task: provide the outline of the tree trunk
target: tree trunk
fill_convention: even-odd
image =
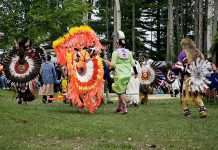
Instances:
[[[214,3],[214,19],[213,23],[214,21],[213,30],[213,38],[215,36],[218,30],[217,29],[218,12],[218,0],[215,0]],[[216,58],[217,60],[216,54],[218,52],[215,52],[214,56],[213,54],[214,58],[213,56],[213,62],[216,63]]]
[[[88,13],[87,11],[88,22],[92,21],[91,20],[92,13]],[[93,0],[88,0],[88,4],[89,3],[92,8],[93,6]]]
[[[160,52],[161,46],[161,33],[160,29],[161,31],[160,18],[160,8],[157,8],[156,21],[157,19],[157,39],[156,43],[157,45],[157,52]]]
[[[205,56],[206,58],[207,56],[207,16],[208,4],[208,0],[203,0],[203,5],[202,3],[203,7],[202,6],[203,10],[203,14],[202,12],[203,16],[203,37],[202,46],[203,44],[202,48],[202,52]]]
[[[168,0],[168,22],[167,35],[168,33],[167,38],[167,54],[166,61],[172,61],[172,59],[171,55],[173,51],[174,47],[174,43],[173,39],[174,37],[173,33],[174,35],[173,22],[173,0]]]
[[[132,0],[132,24],[133,22],[132,29],[132,51],[135,52],[135,0]]]
[[[88,23],[88,12],[84,12],[83,14],[84,18],[83,16],[83,22],[82,20],[83,24],[83,25],[87,25]],[[82,2],[86,3],[87,1],[86,0],[82,0]]]
[[[213,35],[213,0],[208,0],[208,4],[207,15],[207,56],[208,58],[212,56],[212,54],[210,52],[210,48],[212,47]]]
[[[176,5],[176,10],[175,8],[176,13],[175,11],[176,15],[175,13],[176,21],[176,40],[177,38],[176,46],[177,54],[178,54],[180,50],[180,45],[181,35],[180,31],[181,33],[180,28],[180,23],[179,8],[179,1],[177,0]],[[180,9],[181,11],[181,8]]]
[[[203,43],[203,1],[201,0],[199,0],[199,28],[198,26],[199,30],[199,36],[198,47],[201,52],[202,52],[203,45],[202,41]]]
[[[120,5],[120,1],[119,0],[115,0],[116,5],[115,3],[116,7],[117,21],[117,31],[120,31],[121,29],[121,14]]]
[[[117,15],[116,10],[117,12],[116,7],[116,5],[115,0],[114,1],[114,6],[113,4],[114,8],[113,6],[114,12],[114,18],[113,16],[114,20],[113,25],[114,25],[113,38],[113,49],[114,51],[116,47],[117,35]]]
[[[106,39],[109,40],[109,5],[108,0],[106,0]]]
[[[213,37],[216,35],[217,31],[217,27],[218,13],[218,0],[214,0],[214,13],[213,24],[214,22],[213,29]]]
[[[121,15],[120,4],[119,0],[115,0],[114,3],[114,45],[113,43],[114,47],[115,50],[116,46],[116,42],[118,38],[118,31],[121,30]]]
[[[198,48],[198,42],[199,44],[198,40],[199,42],[199,31],[198,33],[199,29],[198,30],[199,26],[199,16],[198,18],[199,10],[198,12],[199,8],[198,3],[199,0],[195,0],[195,31],[194,34],[195,36],[194,40],[195,38],[195,43]]]
[[[183,0],[179,1],[182,3],[180,3],[181,15],[181,25],[180,32],[181,36],[179,37],[183,38],[184,36],[183,28],[184,26],[184,13]]]

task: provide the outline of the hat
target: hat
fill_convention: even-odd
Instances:
[[[124,35],[123,31],[118,31],[118,39],[125,39],[125,33]]]

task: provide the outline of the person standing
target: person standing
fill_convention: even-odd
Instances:
[[[57,79],[56,73],[54,65],[51,61],[51,56],[49,55],[47,55],[47,61],[45,61],[42,65],[41,69],[41,73],[42,77],[43,85],[41,93],[42,96],[43,94],[42,102],[45,103],[47,102],[47,96],[50,96],[48,97],[53,98],[54,87],[54,83],[58,80]],[[48,100],[48,103],[52,103],[52,101],[50,100]]]
[[[177,76],[176,76],[175,80],[170,86],[171,91],[170,89],[171,98],[172,97],[177,97],[177,93],[178,95],[180,91],[179,92],[180,86],[180,82]]]
[[[119,102],[116,112],[123,112],[123,114],[127,114],[128,112],[125,98],[124,98],[123,94],[125,94],[126,89],[129,82],[132,74],[131,72],[131,68],[134,67],[135,76],[136,75],[138,74],[135,66],[135,62],[133,58],[132,54],[129,50],[125,48],[125,39],[124,41],[125,36],[123,32],[122,31],[118,31],[119,39],[117,42],[117,49],[113,51],[112,56],[111,65],[112,63],[112,68],[114,68],[115,69],[114,82],[112,85],[112,88],[115,93],[118,94],[118,102]]]
[[[129,105],[132,106],[138,106],[138,105],[140,101],[139,92],[140,94],[140,80],[138,75],[136,78],[133,70],[133,68],[131,68],[132,75],[129,82],[127,86],[126,92],[126,96],[127,96],[130,102]],[[141,69],[139,62],[135,60],[135,65],[138,73],[139,73],[140,75]]]
[[[0,66],[0,88],[5,89],[7,88],[7,85],[5,79],[6,81],[3,69],[3,65],[1,63]]]
[[[209,89],[206,90],[206,97],[208,101],[214,100],[216,98],[218,86],[218,79],[217,68],[215,64],[213,62],[213,58],[211,57],[209,58],[208,59],[208,60],[211,66],[211,72],[212,72],[210,76],[209,78],[208,76],[209,81],[211,82],[209,86]]]
[[[56,74],[58,83],[57,81],[54,85],[54,92],[57,93],[55,92],[60,92],[61,90],[61,86],[62,72],[60,64],[58,64],[54,63]]]
[[[142,104],[147,104],[148,102],[148,95],[149,91],[152,93],[154,92],[151,90],[148,90],[152,88],[149,84],[146,84],[142,82],[143,73],[141,71],[140,76],[140,91],[139,95],[141,104],[144,105]],[[141,68],[145,68],[150,67],[151,63],[152,65],[153,60],[148,57],[150,56],[146,53],[144,53],[140,55],[139,58],[139,62],[141,70],[143,69]],[[146,74],[145,74],[146,76],[148,75]]]
[[[111,62],[109,61],[107,57],[107,53],[105,49],[100,55],[100,56],[102,59],[102,61],[104,69],[104,77],[103,75],[104,82],[104,86],[103,93],[107,94],[106,95],[106,100],[107,104],[113,104],[113,103],[110,99],[109,91],[110,91],[109,89],[108,80],[110,77],[109,78],[110,73],[109,75],[110,71],[110,66]],[[104,98],[103,96],[103,100],[104,102]]]
[[[206,111],[207,111],[205,107],[199,92],[194,92],[192,91],[188,82],[188,81],[190,77],[190,73],[187,72],[185,68],[189,66],[192,62],[196,60],[197,58],[204,59],[204,55],[196,48],[196,46],[192,40],[188,38],[186,38],[181,40],[180,44],[183,50],[180,54],[178,60],[177,64],[179,64],[181,65],[181,69],[183,73],[182,75],[183,75],[182,97],[183,113],[185,117],[189,116],[191,113],[191,111],[189,109],[189,105],[192,100],[199,109],[199,113],[201,118],[205,118],[207,115]]]

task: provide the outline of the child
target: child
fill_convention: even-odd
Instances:
[[[186,70],[185,68],[189,66],[189,64],[190,64],[198,58],[202,59],[200,60],[204,59],[204,55],[198,50],[197,50],[196,46],[192,40],[187,38],[181,40],[180,44],[183,50],[179,55],[177,64],[181,64],[183,75],[182,79],[183,79],[182,93],[182,97],[183,113],[185,117],[189,116],[191,113],[191,111],[189,109],[189,105],[192,100],[199,108],[199,113],[201,118],[205,118],[207,116],[206,109],[202,100],[199,92],[194,92],[192,91],[188,82],[190,75]]]
[[[68,85],[67,77],[65,76],[63,76],[61,80],[61,90],[63,94],[67,93],[67,83]],[[69,103],[67,99],[67,97],[63,102],[66,104],[68,104]]]

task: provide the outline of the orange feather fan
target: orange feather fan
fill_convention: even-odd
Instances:
[[[81,53],[84,47],[90,48],[88,47],[94,47],[96,52],[100,52],[102,48],[98,38],[95,33],[90,27],[86,26],[81,26],[79,27],[75,27],[70,29],[69,33],[65,34],[64,36],[53,42],[53,47],[56,53],[58,63],[67,66],[69,77],[70,75],[70,83],[69,81],[67,96],[71,101],[74,105],[78,105],[80,107],[84,107],[88,109],[91,114],[101,103],[102,98],[103,78],[103,72],[104,74],[102,59],[98,56],[94,58],[76,61],[74,57],[76,53]],[[79,69],[84,70],[81,74]],[[76,47],[77,51],[74,51]]]

